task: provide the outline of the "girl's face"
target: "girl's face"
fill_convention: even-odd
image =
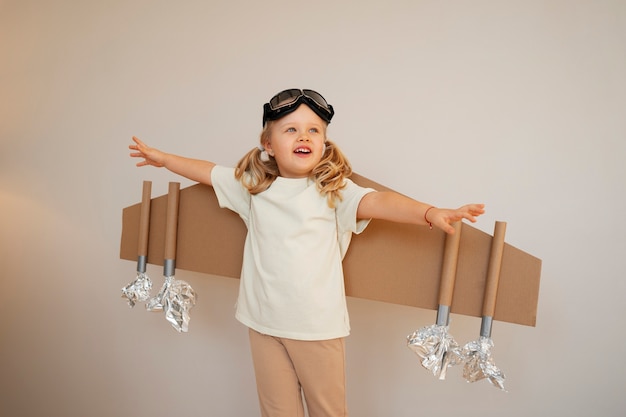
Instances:
[[[324,143],[326,138],[326,123],[306,105],[300,105],[295,111],[275,121],[270,129],[270,138],[264,145],[267,152],[275,158],[281,176],[288,178],[307,178],[313,169],[322,159]]]

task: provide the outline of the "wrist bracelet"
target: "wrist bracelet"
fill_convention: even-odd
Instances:
[[[424,219],[429,226],[429,229],[432,230],[433,228],[432,223],[427,219],[427,215],[430,210],[436,207],[432,206],[431,206],[425,211],[424,215]]]

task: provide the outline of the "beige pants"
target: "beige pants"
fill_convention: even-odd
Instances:
[[[249,335],[262,417],[304,417],[303,394],[310,417],[348,417],[345,387],[345,342],[343,338],[319,341],[303,341],[266,336],[250,329]]]

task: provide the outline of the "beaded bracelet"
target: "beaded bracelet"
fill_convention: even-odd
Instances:
[[[429,211],[430,210],[436,207],[432,206],[431,206],[425,211],[424,215],[424,219],[429,226],[429,229],[432,230],[433,228],[433,226],[431,222],[427,219],[427,215]]]

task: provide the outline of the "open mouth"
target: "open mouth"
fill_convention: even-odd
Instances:
[[[311,153],[311,149],[304,147],[300,147],[295,149],[294,153],[301,154],[307,154]]]

